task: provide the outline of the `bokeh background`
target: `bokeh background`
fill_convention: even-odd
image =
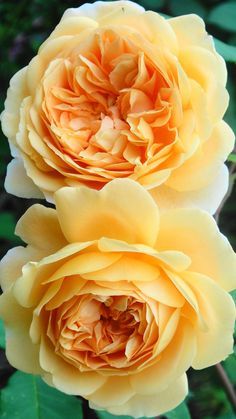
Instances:
[[[68,0],[0,0],[0,111],[2,111],[9,81],[13,74],[28,63],[37,52],[38,47],[50,33],[58,22],[65,9],[82,5],[82,1]],[[4,335],[3,326],[0,320],[0,418],[11,419],[65,419],[69,416],[73,419],[90,418],[110,419],[111,415],[93,412],[88,408],[87,403],[60,393],[49,388],[38,379],[15,371],[7,362],[4,352]],[[205,21],[208,32],[216,38],[216,47],[226,60],[228,68],[228,88],[230,95],[230,105],[225,118],[236,132],[236,1],[201,0],[141,0],[137,2],[147,8],[169,16],[174,16],[190,13],[195,13],[201,16]],[[224,369],[213,367],[200,371],[189,371],[190,392],[186,404],[164,416],[171,419],[231,419],[236,418],[231,394],[231,401],[228,394],[236,384],[236,355],[231,355],[222,365]],[[9,248],[20,244],[20,240],[13,234],[16,222],[25,211],[34,201],[17,198],[6,193],[4,189],[4,181],[7,165],[11,158],[7,141],[1,131],[0,136],[0,257],[4,255]],[[217,220],[222,231],[229,239],[232,245],[236,250],[236,190],[234,183],[236,176],[236,154],[231,154],[228,163],[230,170],[230,187],[227,198],[216,215]]]

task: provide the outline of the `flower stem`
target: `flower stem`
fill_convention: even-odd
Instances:
[[[236,394],[234,390],[234,388],[225,370],[221,364],[219,363],[215,366],[219,377],[222,383],[226,393],[235,411],[236,411]]]

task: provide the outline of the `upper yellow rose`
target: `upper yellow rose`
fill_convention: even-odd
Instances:
[[[148,189],[163,207],[199,206],[213,214],[226,191],[228,183],[228,170],[223,164],[233,147],[234,135],[222,118],[228,103],[228,95],[225,86],[227,74],[224,60],[216,53],[212,39],[205,31],[204,23],[197,15],[188,15],[167,20],[157,14],[128,1],[98,2],[67,10],[58,25],[29,64],[12,78],[2,118],[3,131],[9,140],[14,160],[9,164],[5,188],[10,192],[22,197],[38,197],[44,195],[48,200],[52,200],[52,193],[64,185],[77,186],[82,184],[98,190],[114,178],[131,177]]]
[[[93,407],[105,409],[114,414],[126,414],[134,416],[156,416],[175,407],[187,395],[187,381],[185,371],[191,366],[197,369],[209,366],[222,360],[232,351],[235,310],[233,300],[227,292],[236,287],[236,257],[225,237],[220,234],[213,218],[205,212],[195,209],[172,210],[160,215],[157,206],[147,191],[136,182],[127,179],[112,181],[100,191],[94,191],[84,187],[76,188],[63,188],[55,194],[57,210],[37,205],[30,208],[17,224],[16,232],[29,246],[12,249],[2,261],[0,274],[3,293],[0,298],[0,315],[5,320],[6,332],[7,356],[12,365],[27,372],[41,374],[46,382],[69,394],[81,395],[89,400]]]

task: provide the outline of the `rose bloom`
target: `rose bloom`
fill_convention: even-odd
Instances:
[[[162,207],[198,206],[214,213],[228,188],[228,171],[224,162],[233,147],[234,137],[232,131],[222,119],[228,104],[228,95],[225,87],[227,74],[224,60],[216,53],[212,39],[206,32],[203,20],[195,15],[187,15],[167,20],[157,14],[129,1],[111,2],[98,2],[67,10],[58,25],[39,50],[28,66],[19,71],[11,80],[2,117],[3,131],[8,138],[14,159],[9,165],[6,182],[6,190],[21,197],[46,197],[50,202],[54,192],[63,186],[78,186],[82,184],[98,190],[115,178],[132,178],[149,190]]]
[[[90,401],[92,407],[107,410],[113,414],[138,416],[156,416],[173,408],[183,400],[188,390],[185,371],[191,366],[196,369],[205,368],[222,360],[232,351],[235,310],[233,300],[227,292],[236,287],[236,257],[226,238],[220,234],[214,219],[208,213],[195,209],[176,209],[160,214],[156,203],[147,191],[134,180],[113,180],[100,191],[95,191],[85,187],[64,187],[55,194],[56,210],[36,204],[29,209],[17,224],[16,232],[29,246],[12,249],[1,262],[1,284],[3,291],[0,301],[0,313],[6,325],[6,345],[7,357],[12,365],[26,372],[40,374],[47,383],[68,394],[81,395]]]

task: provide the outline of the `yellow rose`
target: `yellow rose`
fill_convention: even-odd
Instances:
[[[190,366],[197,369],[204,368],[222,360],[232,351],[235,310],[233,300],[227,292],[236,287],[236,257],[226,238],[220,234],[214,220],[208,213],[195,209],[179,209],[160,214],[157,206],[151,195],[134,180],[113,180],[100,191],[95,191],[85,187],[75,188],[69,187],[63,188],[55,194],[56,210],[37,205],[32,206],[17,224],[16,232],[29,246],[11,249],[1,263],[1,284],[4,292],[0,298],[0,314],[4,320],[6,328],[7,357],[12,365],[24,371],[41,375],[47,383],[66,393],[80,395],[88,399],[93,407],[107,410],[115,414],[126,414],[134,416],[156,416],[175,407],[183,400],[187,393],[187,380],[185,372]]]
[[[12,78],[2,118],[3,131],[9,140],[14,160],[9,164],[6,182],[6,190],[18,196],[29,197],[42,197],[42,192],[48,200],[52,200],[53,193],[61,187],[85,185],[98,190],[113,179],[128,177],[137,181],[152,193],[153,197],[164,207],[198,206],[214,214],[228,187],[228,172],[224,162],[233,147],[234,137],[232,131],[222,119],[228,104],[228,96],[225,86],[227,74],[224,60],[217,54],[211,37],[207,35],[203,21],[197,15],[188,15],[166,20],[158,14],[144,9],[136,4],[128,1],[98,2],[67,10],[58,25],[41,47],[36,57]]]

